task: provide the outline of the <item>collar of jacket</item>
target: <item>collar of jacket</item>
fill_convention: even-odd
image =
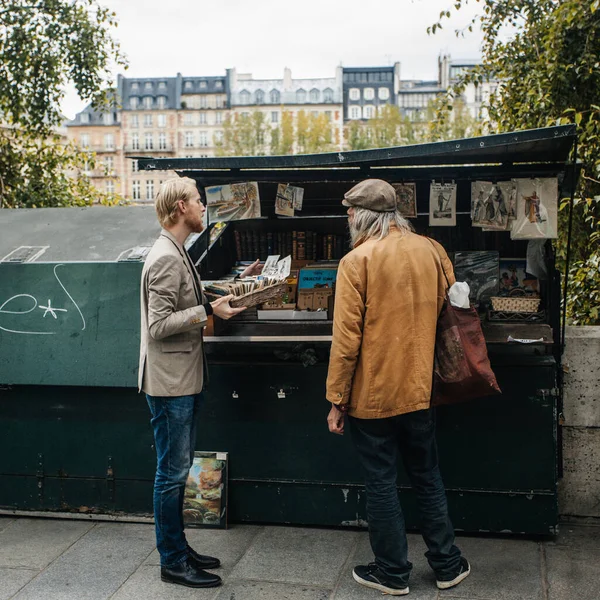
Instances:
[[[161,236],[163,236],[167,238],[172,241],[180,253],[182,257],[184,256],[184,252],[185,252],[184,248],[180,242],[178,241],[176,237],[167,230],[163,228],[161,231]]]

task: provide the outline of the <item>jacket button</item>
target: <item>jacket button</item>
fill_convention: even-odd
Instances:
[[[340,398],[343,396],[341,395],[343,394],[339,393],[336,395]]]

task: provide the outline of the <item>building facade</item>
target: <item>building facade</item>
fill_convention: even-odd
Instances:
[[[368,120],[375,117],[381,107],[387,104],[395,105],[400,85],[400,63],[396,62],[392,67],[343,67],[343,100],[344,120]]]

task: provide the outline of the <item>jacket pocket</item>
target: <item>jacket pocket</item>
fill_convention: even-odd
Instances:
[[[174,340],[168,341],[166,340],[161,342],[161,349],[163,353],[186,352],[192,352],[192,340]]]

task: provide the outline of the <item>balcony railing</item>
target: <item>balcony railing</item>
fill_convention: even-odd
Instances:
[[[133,144],[129,144],[124,146],[124,151],[127,153],[145,153],[149,152],[166,153],[171,153],[175,151],[173,144],[167,144],[161,148],[159,145],[154,145],[152,149],[146,148],[144,144],[140,144],[139,146],[134,148]]]

